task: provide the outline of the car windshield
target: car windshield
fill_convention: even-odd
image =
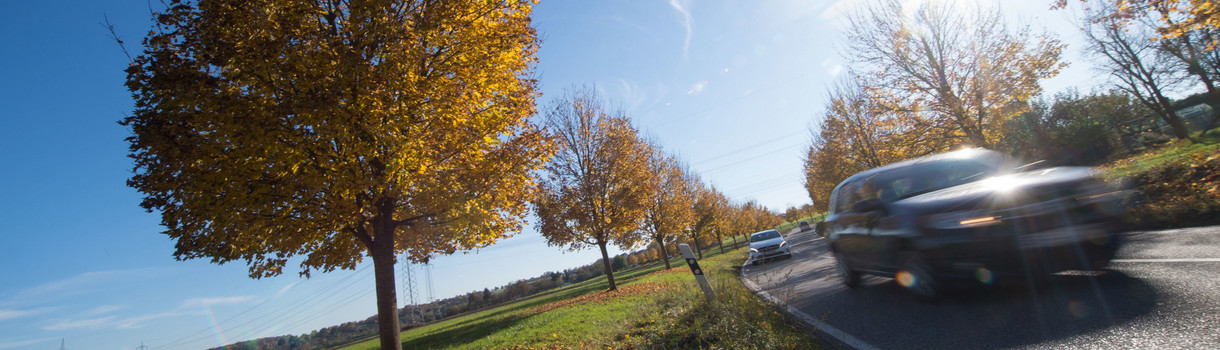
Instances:
[[[765,231],[753,234],[751,237],[751,242],[757,242],[769,240],[781,237],[778,231],[772,230],[768,230],[770,231]]]
[[[869,182],[877,193],[877,197],[885,201],[894,201],[954,186],[979,180],[995,174],[1001,170],[1000,164],[982,159],[946,159],[919,163],[875,175]]]

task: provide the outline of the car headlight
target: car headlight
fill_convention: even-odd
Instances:
[[[989,226],[1001,223],[1002,217],[997,213],[981,210],[976,210],[972,211],[967,211],[953,212],[929,216],[924,221],[927,227],[938,229],[951,229],[977,227]]]
[[[754,248],[750,248],[749,251],[752,253],[758,253],[758,250]]]
[[[779,245],[780,248],[781,246],[781,248],[786,246],[788,242],[784,241]]]

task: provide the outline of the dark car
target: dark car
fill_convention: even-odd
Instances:
[[[857,287],[861,273],[891,277],[919,297],[932,300],[941,293],[947,282],[971,280],[989,284],[998,279],[1029,276],[1067,270],[1085,270],[1103,268],[1113,257],[1120,243],[1112,224],[1120,213],[1117,201],[1120,192],[1096,178],[1092,169],[1083,167],[1060,167],[1032,170],[1017,166],[1014,160],[997,152],[975,148],[946,153],[895,163],[855,174],[838,185],[832,194],[825,230],[843,282],[849,287]]]

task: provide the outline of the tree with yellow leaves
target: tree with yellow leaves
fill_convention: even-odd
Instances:
[[[728,209],[728,199],[714,187],[705,187],[700,183],[696,188],[696,200],[694,206],[694,212],[693,223],[690,225],[692,232],[706,232],[715,236],[715,242],[723,242],[723,229],[726,212]],[[724,248],[722,243],[720,249],[723,254]]]
[[[593,245],[600,249],[610,291],[616,288],[607,248],[608,243],[628,250],[641,239],[641,226],[655,193],[654,186],[655,177],[648,165],[650,155],[654,152],[648,144],[642,140],[628,118],[620,111],[612,114],[606,110],[592,86],[566,91],[564,96],[550,105],[544,116],[546,128],[556,137],[557,151],[554,158],[546,167],[546,177],[533,203],[540,221],[539,230],[551,246],[565,246],[571,250],[579,250]]]
[[[253,278],[279,275],[290,258],[302,256],[300,275],[354,268],[367,255],[374,263],[381,348],[400,349],[394,267],[399,253],[416,262],[438,255],[487,246],[521,229],[536,183],[535,173],[551,154],[545,133],[530,124],[537,89],[532,73],[538,43],[530,21],[532,1],[400,1],[170,0],[165,11],[155,14],[155,28],[143,42],[144,50],[127,69],[127,84],[135,100],[134,112],[120,123],[131,128],[130,155],[136,166],[128,184],[145,195],[141,207],[159,213],[179,260],[207,258],[218,264],[244,259]]]
[[[1113,10],[1105,14],[1105,20],[1121,24],[1134,19],[1143,18],[1150,14],[1155,14],[1155,21],[1160,24],[1155,27],[1159,35],[1158,39],[1171,39],[1200,31],[1215,33],[1220,27],[1220,4],[1213,0],[1102,0],[1104,6]],[[1203,43],[1208,51],[1220,49],[1220,35],[1207,35]],[[1051,8],[1060,9],[1067,6],[1069,0],[1056,0]]]
[[[920,126],[927,124],[917,121],[920,116],[913,112],[890,109],[876,87],[870,87],[857,77],[850,75],[846,79],[840,80],[831,88],[824,118],[812,136],[812,142],[805,158],[805,186],[814,205],[829,203],[830,193],[839,182],[856,172],[902,160],[925,155],[948,148],[954,143],[954,138],[938,137],[936,133]]]
[[[1064,45],[1047,34],[1034,35],[1027,26],[1009,31],[998,9],[967,13],[941,2],[931,2],[920,5],[919,11],[907,11],[905,1],[889,0],[867,6],[850,16],[847,40],[842,56],[853,63],[849,68],[871,90],[869,94],[892,110],[913,113],[916,118],[907,118],[930,136],[945,139],[955,139],[960,144],[989,147],[997,141],[1004,121],[1024,111],[1029,100],[1041,92],[1039,80],[1055,76],[1064,65],[1060,60]]]
[[[652,142],[651,147],[655,150],[648,160],[649,171],[655,175],[655,180],[651,183],[654,194],[647,205],[644,218],[643,229],[661,249],[661,256],[668,256],[670,252],[665,248],[667,243],[671,242],[688,229],[688,225],[694,215],[694,185],[690,180],[689,171],[680,162],[677,158],[662,151],[658,143]],[[672,268],[669,259],[663,259],[666,269]]]

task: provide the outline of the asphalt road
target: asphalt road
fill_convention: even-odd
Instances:
[[[788,238],[795,252],[793,258],[742,268],[746,284],[817,328],[835,346],[865,349],[984,349],[1007,348],[1056,349],[1220,349],[1220,226],[1200,228],[1125,233],[1126,243],[1107,271],[1099,273],[1069,272],[1057,274],[1038,284],[1021,283],[954,290],[945,300],[935,304],[919,303],[890,278],[864,277],[860,288],[848,289],[839,280],[824,240],[812,232],[793,233]]]

